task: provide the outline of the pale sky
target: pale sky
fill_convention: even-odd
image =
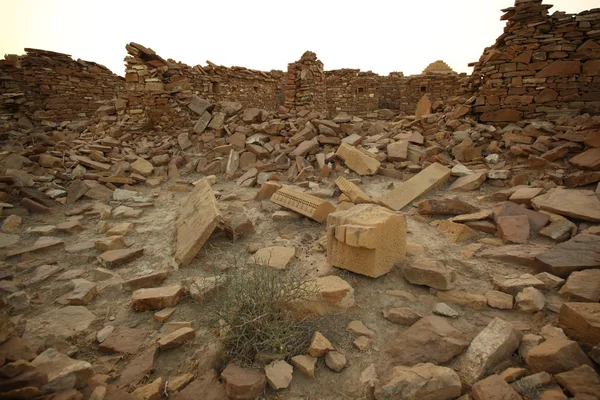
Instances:
[[[286,70],[288,63],[298,60],[305,50],[315,51],[327,69],[356,68],[385,75],[392,71],[402,71],[407,75],[420,73],[429,63],[442,58],[457,72],[470,72],[467,63],[478,60],[485,47],[493,44],[504,28],[500,10],[514,5],[514,0],[365,0],[227,0],[223,1],[143,0],[0,0],[0,54],[22,54],[25,47],[37,48],[70,54],[74,57],[105,65],[119,75],[124,75],[125,44],[134,41],[151,48],[164,58],[170,58],[191,65],[206,65],[206,60],[225,66],[235,65],[267,71],[274,69]],[[545,0],[554,6],[550,12],[558,10],[574,13],[600,6],[600,0]]]

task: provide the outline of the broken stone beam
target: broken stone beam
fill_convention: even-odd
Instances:
[[[194,189],[189,195],[181,210],[176,223],[177,231],[175,257],[176,261],[181,265],[188,265],[200,250],[222,219],[215,197],[208,180],[204,177],[196,185]]]
[[[348,167],[360,175],[372,175],[376,174],[380,166],[380,162],[365,151],[362,151],[344,142],[342,142],[335,154],[344,161]]]
[[[338,211],[329,215],[327,223],[327,261],[334,266],[367,276],[375,278],[388,273],[394,265],[405,257],[406,239],[406,221],[404,216],[400,216],[381,206],[372,204],[361,204],[344,211]]]
[[[336,179],[335,183],[346,196],[354,203],[370,203],[371,201],[370,197],[365,193],[356,185],[350,181],[345,178],[340,176]]]
[[[396,211],[400,210],[412,202],[419,197],[431,191],[444,184],[449,178],[451,173],[450,169],[438,163],[434,163],[429,166],[419,173],[407,181],[402,183],[396,188],[379,198],[378,202]]]
[[[283,187],[273,194],[270,201],[281,206],[303,215],[320,223],[324,221],[330,213],[334,212],[336,208],[329,202],[320,198],[295,190],[289,187]]]

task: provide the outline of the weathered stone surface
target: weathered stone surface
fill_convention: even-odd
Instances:
[[[537,209],[548,211],[561,215],[567,216],[593,222],[600,222],[600,201],[596,196],[593,191],[555,188],[543,195],[537,197],[532,200],[532,205]]]
[[[198,398],[198,394],[201,393],[204,400],[227,400],[229,399],[223,386],[218,380],[217,374],[215,370],[211,369],[186,386],[181,392],[175,394],[174,400],[195,400]]]
[[[445,303],[439,302],[434,307],[432,311],[434,314],[444,316],[450,318],[458,318],[460,314]]]
[[[36,352],[30,348],[26,342],[22,339],[18,337],[12,337],[0,345],[0,357],[6,361],[11,362],[22,360],[30,361],[36,357]]]
[[[567,302],[562,305],[559,314],[558,323],[570,337],[580,341],[590,346],[594,346],[600,344],[600,304],[594,303]]]
[[[482,183],[486,180],[487,176],[488,175],[484,172],[480,173],[475,173],[461,177],[454,182],[448,189],[450,191],[459,191],[466,192],[474,190],[480,187]]]
[[[478,236],[474,230],[463,224],[456,223],[448,220],[441,220],[436,229],[445,236],[447,240],[453,243],[456,243],[468,240]]]
[[[497,218],[496,221],[498,233],[505,243],[525,244],[528,242],[530,231],[529,219],[524,215],[519,215],[517,216],[502,216]]]
[[[126,249],[108,250],[101,254],[98,258],[102,265],[106,267],[111,268],[117,267],[128,263],[142,256],[144,251],[144,248],[138,248],[136,249]]]
[[[268,266],[272,268],[281,270],[286,268],[287,265],[290,264],[295,257],[296,253],[295,247],[274,246],[270,246],[258,250],[255,254],[250,257],[250,261],[255,264]]]
[[[600,378],[593,368],[587,365],[582,365],[570,371],[560,373],[555,376],[557,382],[569,392],[573,396],[584,395],[595,396],[596,398],[600,398]]]
[[[306,355],[293,356],[291,360],[293,365],[299,370],[306,375],[310,377],[314,377],[315,367],[316,363],[318,359],[314,357]]]
[[[265,375],[256,371],[239,367],[233,364],[229,364],[221,374],[222,379],[225,387],[226,394],[232,399],[256,399],[261,393],[266,383]]]
[[[337,156],[345,162],[348,167],[360,175],[372,175],[376,174],[380,166],[380,162],[365,151],[362,151],[344,142],[342,142],[336,153]]]
[[[592,366],[592,364],[577,342],[560,338],[551,338],[531,349],[528,353],[526,359],[527,366],[534,372],[540,372],[545,371],[553,374],[557,374],[563,372],[568,371],[581,365],[587,365]]]
[[[474,400],[522,400],[521,396],[499,375],[491,375],[489,377],[474,384],[472,390],[471,395]]]
[[[389,321],[403,325],[410,326],[417,322],[422,316],[416,312],[408,308],[402,307],[404,308],[393,308],[384,310],[383,313],[384,318],[388,319]]]
[[[146,177],[151,175],[154,170],[154,166],[148,161],[142,158],[138,158],[137,160],[130,165],[130,170],[135,173],[139,174]]]
[[[463,201],[456,199],[428,199],[420,201],[417,205],[419,214],[424,215],[450,215],[471,214],[476,212],[477,208]]]
[[[312,195],[301,192],[288,187],[282,187],[270,198],[271,202],[306,216],[322,224],[329,214],[335,211],[335,207],[329,202]]]
[[[332,370],[336,372],[339,372],[346,367],[347,361],[345,355],[337,351],[328,351],[325,356],[325,362],[327,366]]]
[[[142,288],[154,287],[160,285],[168,275],[168,271],[160,271],[141,276],[135,277],[124,282],[122,287],[129,290],[134,290]]]
[[[200,250],[210,235],[222,220],[222,217],[208,179],[203,178],[196,185],[193,191],[189,194],[187,199],[181,209],[176,222],[177,230],[175,254],[174,256],[177,262],[181,265],[188,265]]]
[[[421,196],[426,194],[444,184],[449,178],[451,173],[450,169],[438,163],[434,163],[407,181],[402,183],[395,188],[378,199],[379,202],[393,210],[397,211],[403,208]]]
[[[98,348],[101,352],[108,353],[137,354],[138,351],[143,342],[144,338],[148,332],[144,330],[124,327],[118,327],[105,339],[101,343]]]
[[[499,217],[508,216],[515,216],[524,215],[528,217],[531,231],[536,232],[543,228],[547,224],[549,220],[549,216],[546,214],[527,209],[521,205],[518,205],[512,202],[506,202],[499,206],[494,209],[494,219],[497,221]]]
[[[517,306],[521,311],[526,312],[537,312],[543,310],[545,306],[545,298],[543,294],[538,290],[532,287],[527,287],[520,292],[516,295],[515,299]]]
[[[471,293],[452,290],[447,291],[438,291],[436,295],[439,300],[450,303],[463,305],[476,310],[481,310],[486,308],[487,304],[487,300],[485,296]]]
[[[161,398],[164,387],[164,383],[163,378],[159,377],[149,384],[140,387],[131,393],[137,400],[160,400]]]
[[[568,278],[564,286],[560,289],[559,293],[571,300],[594,302],[600,302],[600,269],[588,269],[588,270],[573,272]]]
[[[173,307],[177,305],[184,291],[181,286],[169,286],[167,287],[148,288],[136,290],[132,295],[132,301],[131,299],[132,308],[137,311],[156,310],[162,309],[168,307]]]
[[[555,246],[550,250],[536,256],[534,265],[539,269],[543,270],[559,277],[565,278],[569,276],[572,272],[592,268],[600,267],[600,236],[586,233],[582,233],[568,241]]]
[[[288,388],[292,380],[293,367],[289,364],[283,360],[279,360],[267,365],[264,369],[266,378],[269,385],[273,390],[285,389]]]
[[[452,369],[435,365],[430,363],[418,364],[412,367],[400,366],[393,368],[388,379],[376,388],[375,393],[375,399],[380,400],[406,399],[407,400],[447,400],[456,399],[461,394],[461,384],[460,379],[456,373]]]
[[[68,306],[63,308],[51,310],[35,317],[27,320],[23,339],[35,348],[44,343],[49,331],[55,337],[63,339],[69,339],[78,334],[87,330],[90,324],[95,320],[96,316],[83,306]]]
[[[47,374],[49,380],[41,389],[46,392],[59,392],[71,389],[80,389],[86,386],[89,379],[93,374],[92,366],[88,362],[75,360],[59,352],[54,348],[49,348],[35,358],[31,363],[40,372]]]
[[[372,277],[378,277],[389,272],[395,263],[403,259],[405,255],[406,235],[406,221],[404,216],[399,216],[380,206],[369,204],[361,204],[344,211],[338,211],[329,215],[327,225],[327,259],[330,264],[353,272]]]
[[[434,260],[423,259],[404,264],[403,273],[404,277],[412,284],[423,285],[440,290],[448,290],[452,288],[455,273],[452,269],[448,268],[442,263]]]
[[[509,294],[494,290],[490,290],[485,293],[486,298],[489,306],[494,308],[501,309],[513,309],[513,296]]]
[[[479,253],[480,257],[495,259],[520,265],[530,266],[534,266],[535,262],[535,257],[546,252],[549,248],[537,246],[515,245],[508,245],[499,247],[487,249]]]
[[[71,305],[86,305],[90,303],[98,292],[96,283],[88,281],[84,279],[74,279],[72,282],[74,286],[73,290],[67,299]]]
[[[181,345],[187,341],[191,340],[195,338],[195,329],[188,327],[183,327],[160,338],[157,342],[157,344],[161,350],[166,350],[177,347]]]
[[[444,318],[435,316],[428,316],[419,320],[404,332],[400,333],[390,344],[387,351],[394,360],[396,362],[403,365],[414,365],[419,363],[428,362],[436,364],[442,364],[451,360],[457,355],[461,353],[469,344],[463,334],[447,322]]]
[[[327,352],[335,350],[333,346],[328,339],[324,337],[321,333],[317,331],[314,334],[307,352],[313,357],[320,357],[324,356]]]
[[[352,182],[340,176],[336,179],[335,183],[338,187],[350,200],[352,202],[356,204],[361,203],[368,203],[372,201],[371,198],[356,185]]]
[[[330,312],[346,311],[355,305],[354,290],[350,284],[344,280],[336,276],[331,275],[324,277],[316,278],[313,282],[316,293],[313,297],[300,302],[294,303],[293,306],[300,311],[324,315]]]
[[[481,122],[513,122],[521,120],[523,116],[523,113],[517,110],[511,109],[501,109],[501,110],[485,112],[480,117]]]
[[[508,357],[517,350],[522,336],[521,332],[515,329],[511,324],[506,322],[499,318],[495,318],[473,340],[466,351],[457,359],[455,366],[464,383],[471,385],[480,379],[486,372],[490,368],[496,365]]]
[[[519,277],[497,278],[493,278],[493,284],[495,288],[503,292],[513,295],[515,295],[519,292],[528,287],[533,287],[539,289],[543,289],[545,286],[543,282],[530,274],[523,274]]]

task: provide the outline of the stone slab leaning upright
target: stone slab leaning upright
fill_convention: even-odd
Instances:
[[[208,180],[205,178],[200,180],[183,205],[176,222],[176,247],[174,257],[178,264],[183,266],[188,265],[200,250],[219,223],[222,219],[213,191]]]
[[[334,212],[328,216],[327,225],[327,261],[334,266],[367,276],[376,278],[389,272],[395,264],[405,258],[406,234],[406,221],[404,216],[398,215],[381,206],[370,204],[359,204],[347,210]]]

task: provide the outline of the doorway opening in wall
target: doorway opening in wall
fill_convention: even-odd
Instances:
[[[215,94],[220,94],[220,90],[221,90],[219,82],[212,82],[212,92]]]
[[[364,93],[364,87],[358,87],[357,89],[357,93]]]

